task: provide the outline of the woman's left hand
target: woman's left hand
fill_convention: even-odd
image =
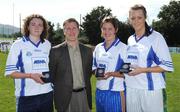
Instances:
[[[135,76],[141,74],[139,73],[144,73],[144,69],[140,67],[136,67],[135,69],[134,67],[132,71],[127,74],[130,76]]]
[[[104,74],[105,77],[104,78],[106,79],[112,76],[115,77],[119,77],[124,78],[124,74],[123,73],[115,72],[108,72]]]

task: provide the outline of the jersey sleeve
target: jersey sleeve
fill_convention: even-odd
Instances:
[[[92,70],[95,70],[97,67],[96,54],[97,56],[97,48],[96,46],[93,52],[93,59]]]
[[[18,56],[20,53],[20,45],[19,47],[18,43],[14,42],[16,43],[13,43],[11,47],[7,58],[5,72],[5,76],[9,75],[14,72],[17,71],[19,71],[18,66],[17,68]]]
[[[127,62],[127,50],[128,46],[125,44],[124,43],[122,49],[121,47],[122,51],[121,50],[122,53],[120,54],[124,54],[122,56],[123,61],[126,62]]]
[[[159,58],[160,62],[159,66],[165,70],[170,72],[174,71],[172,60],[168,47],[164,38],[161,34],[159,34],[159,38],[157,39],[157,43],[154,49],[156,49],[156,53]]]

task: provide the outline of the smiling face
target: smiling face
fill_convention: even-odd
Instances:
[[[40,38],[40,36],[42,33],[44,28],[43,25],[43,21],[39,18],[33,18],[30,22],[28,27],[29,33],[31,36]]]
[[[130,23],[134,29],[136,33],[137,32],[141,32],[145,30],[145,22],[146,18],[144,14],[143,10],[139,9],[137,10],[131,10],[129,13],[129,19]]]
[[[116,35],[116,31],[113,25],[111,25],[113,24],[109,22],[105,22],[105,24],[104,22],[101,28],[102,35],[106,42],[107,41],[113,41],[114,40]]]
[[[64,26],[64,34],[66,38],[67,41],[77,41],[78,36],[79,34],[79,30],[78,25],[74,22],[67,22]]]

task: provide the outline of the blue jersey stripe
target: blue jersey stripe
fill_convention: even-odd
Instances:
[[[161,63],[161,64],[171,68],[173,68],[173,63],[172,62],[163,60]]]
[[[174,68],[173,67],[172,65],[168,65],[162,64],[163,65],[170,68]]]
[[[16,66],[18,68],[20,68],[20,72],[23,73],[25,73],[23,61],[22,56],[22,51],[20,51],[20,54],[18,56],[18,60]],[[20,96],[24,96],[25,94],[25,79],[21,79],[21,85]]]
[[[6,65],[6,67],[16,67],[16,65]]]
[[[152,78],[152,75],[149,71],[146,76],[147,76],[148,82],[148,90],[154,90],[154,86]]]
[[[109,89],[107,90],[111,90],[112,89],[114,84],[114,80],[115,78],[114,77],[110,80],[109,85]]]
[[[168,61],[164,61],[160,62],[160,61],[156,54],[152,48],[151,46],[151,48],[148,55],[147,60],[147,67],[151,67],[152,63],[153,62],[157,64],[158,65],[160,65],[161,64],[170,68],[173,68],[172,62]],[[154,87],[152,78],[152,74],[151,73],[147,73],[148,83],[148,89],[150,90],[154,90]],[[166,74],[162,73],[162,77],[164,78],[165,81],[165,75]]]
[[[115,43],[120,39],[116,38],[110,46],[110,47],[106,49],[106,45],[105,47],[106,43],[104,41],[103,45],[106,52],[114,45],[115,45]]]
[[[119,71],[122,66],[122,65],[124,62],[121,58],[120,53],[119,55],[116,66],[115,71]],[[109,89],[107,90],[111,90],[113,88],[114,84],[114,79],[115,78],[111,79],[109,85]]]
[[[35,43],[28,38],[30,37],[26,37],[27,41],[31,42],[35,47],[38,47],[40,45],[41,41],[40,39],[38,43]]]
[[[153,47],[151,47],[147,56],[147,67],[151,67],[152,63],[155,62],[156,64],[160,64],[159,58],[157,57],[153,49],[151,48]],[[148,90],[154,90],[154,84],[152,78],[152,73],[148,72],[147,74],[148,86]]]
[[[120,43],[120,39],[118,38],[114,45],[115,46],[116,46]]]
[[[122,66],[124,62],[121,57],[120,54],[119,55],[116,66],[115,71],[119,71]]]
[[[15,68],[17,69],[17,67],[15,66],[11,67],[6,67],[6,69],[10,69]]]
[[[19,69],[15,66],[17,65],[7,65],[5,69],[7,71],[12,71],[17,70]]]
[[[25,79],[21,79],[21,87],[20,96],[25,96]]]
[[[6,69],[6,71],[15,71],[19,69],[15,68],[17,69],[13,68],[15,69]]]
[[[17,67],[15,66],[11,66],[13,67],[6,67],[6,69],[12,69],[16,68],[17,70]]]

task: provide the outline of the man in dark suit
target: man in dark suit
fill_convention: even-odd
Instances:
[[[54,99],[55,107],[58,112],[87,112],[91,111],[92,107],[92,103],[91,86],[90,79],[92,74],[91,70],[92,66],[92,49],[86,46],[85,46],[78,41],[79,29],[79,24],[75,19],[71,18],[70,18],[63,23],[63,29],[65,37],[65,42],[62,43],[56,46],[51,49],[49,58],[50,60],[49,65],[50,71],[51,77],[52,75],[52,80],[54,87]]]

